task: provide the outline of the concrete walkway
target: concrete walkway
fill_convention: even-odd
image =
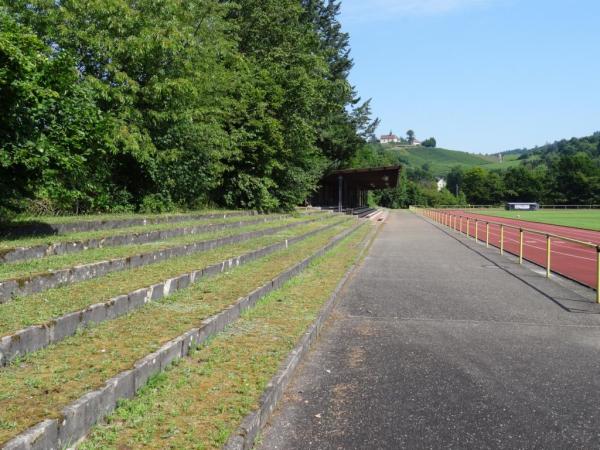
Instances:
[[[340,449],[501,448],[580,449],[600,448],[600,309],[589,304],[578,314],[511,274],[445,232],[409,212],[392,213],[375,242],[368,257],[351,282],[319,341],[301,366],[269,428],[265,429],[260,449]],[[562,292],[566,289],[557,287],[554,292]]]

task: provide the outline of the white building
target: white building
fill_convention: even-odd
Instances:
[[[380,138],[380,143],[384,144],[389,143],[395,143],[400,142],[400,139],[390,131],[391,132],[387,135],[382,135]]]
[[[437,178],[437,188],[438,192],[442,190],[447,187],[447,181],[443,178]]]

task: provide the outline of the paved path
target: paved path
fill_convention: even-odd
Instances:
[[[561,304],[563,300],[583,304],[587,301],[521,267],[512,275],[485,257],[486,250],[473,249],[424,220],[407,212],[392,213],[321,337],[299,371],[271,425],[263,432],[262,449],[311,449],[530,448],[551,449],[600,448],[600,309],[588,304],[577,313]],[[498,264],[513,265],[504,258]]]

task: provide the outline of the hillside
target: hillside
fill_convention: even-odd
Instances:
[[[453,167],[460,166],[464,168],[479,166],[484,166],[487,168],[495,168],[499,169],[509,167],[520,163],[515,159],[506,160],[502,163],[498,163],[497,158],[485,155],[479,155],[471,153],[440,148],[414,147],[399,147],[392,145],[384,145],[383,147],[391,153],[396,155],[400,163],[410,167],[421,168],[424,164],[428,164],[430,172],[436,176],[443,176],[448,174]]]
[[[587,153],[590,157],[595,158],[600,157],[600,132],[595,132],[592,135],[578,138],[565,139],[528,149],[524,148],[502,152],[506,161],[506,157],[518,159],[525,161],[535,159],[547,159],[553,156],[570,155],[580,152]],[[498,157],[498,153],[490,156]]]
[[[459,166],[463,168],[476,167],[483,167],[489,170],[504,170],[512,167],[516,167],[524,163],[548,165],[553,157],[564,155],[572,155],[579,152],[587,153],[592,159],[600,160],[600,132],[587,137],[557,141],[553,143],[530,149],[518,149],[502,152],[503,162],[498,161],[498,154],[488,155],[482,155],[459,151],[440,148],[414,147],[401,147],[391,144],[381,146],[401,163],[408,167],[422,168],[424,164],[428,164],[430,173],[436,176],[446,176],[453,167]]]

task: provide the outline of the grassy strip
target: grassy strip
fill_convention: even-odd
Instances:
[[[196,219],[183,222],[152,224],[148,225],[110,229],[105,229],[83,232],[76,232],[57,235],[33,237],[25,237],[10,239],[0,240],[0,251],[11,249],[18,247],[28,247],[38,245],[48,245],[61,242],[83,241],[93,239],[101,239],[114,236],[160,231],[190,227],[195,226],[219,224],[251,220],[255,220],[261,216],[252,216],[237,216],[224,218],[206,219]]]
[[[471,213],[513,219],[548,224],[574,227],[600,231],[600,210],[551,210],[529,211],[510,211],[500,210],[474,209],[465,211]]]
[[[19,216],[14,220],[2,225],[13,226],[26,225],[30,223],[36,223],[59,224],[75,222],[97,221],[116,220],[143,219],[149,219],[175,217],[184,215],[201,214],[226,213],[237,212],[233,210],[205,209],[207,210],[199,210],[182,212],[149,214],[139,213],[125,213],[103,214],[76,215],[54,216]]]
[[[241,234],[245,232],[255,231],[308,220],[307,218],[286,218],[277,220],[240,227],[198,234],[180,236],[170,239],[142,244],[92,249],[82,252],[51,256],[34,260],[16,262],[0,265],[0,280],[26,277],[36,275],[48,271],[68,268],[78,265],[118,258],[122,258],[139,254],[155,251],[186,244]]]
[[[194,448],[199,449],[220,448],[246,414],[255,409],[268,381],[274,376],[282,362],[315,317],[359,252],[361,241],[370,228],[363,227],[282,288],[261,300],[254,309],[245,312],[242,318],[226,332],[219,335],[205,347],[177,363],[169,370],[154,377],[135,399],[122,402],[120,406],[108,419],[106,425],[96,427],[81,448],[87,450],[133,448]]]
[[[312,223],[281,231],[275,234],[217,248],[209,251],[172,259],[159,263],[124,271],[111,273],[103,277],[53,289],[29,296],[18,298],[9,303],[0,304],[0,336],[6,335],[31,325],[42,324],[68,313],[86,308],[91,305],[128,292],[160,282],[166,279],[222,261],[274,243],[324,227],[340,217],[319,222]]]
[[[233,303],[241,296],[270,280],[282,271],[305,258],[324,245],[333,237],[348,227],[350,223],[345,223],[262,259],[215,277],[204,280],[159,302],[153,303],[126,316],[83,330],[79,334],[38,352],[26,356],[0,371],[0,442],[6,441],[45,418],[58,418],[63,407],[83,394],[99,387],[108,379],[133,366],[134,362],[158,349],[164,343],[199,324],[201,320],[220,311]]]

